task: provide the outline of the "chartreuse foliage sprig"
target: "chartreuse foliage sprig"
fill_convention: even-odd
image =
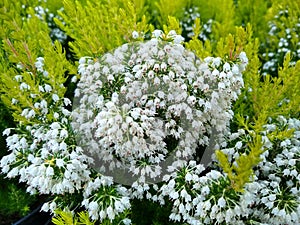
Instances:
[[[69,44],[72,50],[78,58],[85,56],[92,56],[96,57],[106,52],[123,44],[123,43],[132,41],[132,32],[137,31],[142,37],[148,30],[148,24],[145,16],[141,16],[140,13],[143,9],[143,4],[138,4],[140,8],[136,8],[132,1],[123,1],[119,0],[115,1],[109,1],[105,0],[99,1],[87,1],[84,3],[78,1],[64,0],[64,12],[59,12],[59,14],[63,19],[64,23],[56,18],[55,21],[60,28],[75,41],[70,42]]]
[[[71,211],[57,210],[55,211],[56,215],[52,220],[52,222],[56,225],[94,225],[96,221],[92,221],[90,220],[88,212],[84,211],[78,212],[75,216]]]

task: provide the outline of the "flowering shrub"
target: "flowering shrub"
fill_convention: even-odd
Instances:
[[[284,0],[281,7],[277,0],[272,0],[272,5],[265,4],[263,11],[255,7],[252,13],[250,1],[222,1],[176,2],[173,7],[162,1],[134,1],[127,3],[121,1],[66,1],[56,14],[47,14],[47,6],[33,4],[35,10],[22,3],[13,4],[5,0],[1,7],[2,25],[0,35],[3,44],[0,50],[0,88],[2,101],[11,111],[16,123],[15,127],[4,130],[8,152],[0,161],[1,172],[8,178],[15,178],[26,184],[28,193],[49,196],[50,200],[43,205],[42,210],[54,214],[53,222],[57,224],[85,223],[90,224],[170,224],[299,224],[300,215],[299,118],[300,63],[293,59],[298,19],[298,3],[294,2],[295,7],[288,7],[288,1]],[[267,62],[259,60],[272,52],[279,52],[280,44],[262,44],[261,35],[269,33],[256,27],[253,32],[251,24],[264,27],[253,13],[267,13],[273,19],[279,8],[288,8],[288,16],[294,24],[283,24],[291,28],[291,44],[286,46],[292,53],[285,54],[277,70],[271,60]],[[149,208],[149,212],[158,215],[164,213],[169,222],[162,221],[161,217],[144,216],[140,204]],[[199,15],[208,23],[202,27]],[[62,30],[62,36],[54,35],[58,28]],[[65,54],[64,49],[71,50],[74,54]],[[238,22],[247,27],[235,27]],[[286,30],[275,29],[282,35]],[[163,30],[155,30],[152,23]]]
[[[144,43],[126,44],[118,48],[112,53],[108,53],[96,62],[86,58],[80,60],[79,71],[81,78],[75,91],[75,97],[79,97],[78,106],[74,108],[73,114],[66,108],[71,102],[66,98],[60,99],[54,88],[46,82],[48,74],[43,67],[44,58],[38,58],[35,66],[44,84],[39,86],[37,95],[19,74],[15,77],[21,91],[36,100],[32,109],[24,108],[21,114],[31,124],[24,127],[4,130],[4,134],[8,135],[7,144],[11,153],[1,159],[2,170],[9,178],[19,176],[20,180],[27,183],[29,192],[33,193],[62,195],[66,193],[83,192],[82,205],[86,207],[92,219],[108,219],[112,221],[119,214],[130,207],[130,193],[123,187],[113,186],[112,177],[103,175],[91,176],[91,159],[86,155],[97,156],[92,159],[104,161],[98,171],[105,174],[105,163],[109,164],[108,170],[114,170],[118,167],[128,167],[131,176],[137,175],[138,179],[132,183],[132,196],[141,198],[147,187],[146,176],[154,179],[162,175],[161,165],[173,150],[174,156],[171,163],[173,169],[181,169],[183,161],[189,160],[196,152],[197,145],[207,145],[213,126],[216,131],[221,132],[226,129],[232,116],[231,101],[235,100],[243,83],[240,71],[244,70],[248,60],[242,51],[236,62],[225,62],[220,58],[206,58],[202,63],[193,53],[186,51],[182,45],[176,43],[162,42],[162,31],[153,31],[154,36],[160,33],[156,38]],[[54,211],[58,205],[54,202],[44,204],[43,209]],[[166,36],[177,41],[178,35],[172,31]],[[75,143],[77,134],[83,142]],[[18,104],[18,100],[12,99],[12,104]],[[169,142],[178,142],[175,146]],[[116,181],[121,183],[114,173]],[[105,195],[112,196],[105,200]]]

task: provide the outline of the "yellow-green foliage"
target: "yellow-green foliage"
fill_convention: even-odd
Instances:
[[[234,189],[238,191],[242,191],[244,185],[251,180],[252,169],[260,160],[260,155],[263,151],[260,133],[263,129],[263,125],[266,124],[269,117],[275,118],[279,115],[287,116],[296,115],[300,109],[299,89],[300,91],[300,80],[299,61],[294,67],[290,66],[290,54],[287,55],[283,66],[278,73],[278,78],[272,78],[271,76],[261,77],[259,70],[261,66],[259,58],[259,39],[253,37],[253,30],[249,23],[246,28],[236,27],[235,33],[229,34],[224,38],[220,38],[215,45],[208,40],[204,45],[197,37],[201,29],[200,24],[200,20],[196,18],[194,30],[195,35],[190,42],[186,44],[187,48],[195,52],[198,57],[203,58],[210,55],[233,59],[242,51],[245,51],[249,59],[249,63],[244,74],[245,87],[239,99],[235,105],[236,119],[238,126],[247,130],[255,130],[252,133],[252,141],[248,144],[250,152],[242,155],[236,160],[236,166],[229,163],[226,155],[220,151],[216,153],[221,166],[228,175],[232,183]],[[245,117],[250,117],[250,121],[245,121]],[[280,134],[271,134],[278,138]],[[287,137],[290,133],[283,133]]]
[[[2,44],[0,54],[0,88],[2,101],[10,108],[12,109],[15,120],[20,121],[26,121],[20,114],[24,108],[34,108],[32,104],[40,99],[44,98],[43,94],[39,92],[39,86],[46,82],[51,85],[60,97],[63,97],[65,93],[65,88],[62,84],[66,81],[66,72],[75,74],[76,68],[71,64],[67,60],[61,45],[57,40],[53,43],[49,35],[49,30],[47,24],[38,19],[34,14],[33,9],[29,7],[28,12],[32,17],[22,19],[22,17],[16,15],[21,9],[20,4],[9,3],[7,0],[1,9],[2,25],[0,29]],[[48,72],[49,78],[41,78],[36,68],[35,64],[37,57],[43,57],[45,61],[44,69]],[[30,91],[20,91],[19,84],[15,78],[16,75],[22,75],[22,81],[30,86]],[[20,103],[15,105],[11,104],[12,97]],[[36,94],[36,99],[31,98],[31,94]],[[25,69],[22,70],[17,68],[17,64]]]
[[[186,47],[195,53],[199,57],[203,59],[208,56],[217,56],[222,58],[226,58],[229,60],[233,60],[237,58],[238,54],[246,48],[246,44],[251,40],[252,36],[252,30],[249,24],[246,29],[239,27],[235,27],[235,31],[232,35],[230,32],[227,36],[221,38],[214,43],[208,40],[204,43],[197,38],[201,30],[200,19],[196,18],[194,26],[194,35],[190,41],[186,43]],[[251,50],[253,49],[249,49],[249,51]]]
[[[160,27],[162,28],[164,24],[166,24],[168,20],[168,17],[171,16],[175,17],[179,19],[183,17],[185,8],[189,5],[190,5],[190,0],[158,0],[154,3],[157,8],[158,14],[158,27]]]
[[[93,225],[97,222],[92,220],[91,220],[87,211],[82,211],[76,214],[66,209],[62,210],[60,209],[55,211],[56,216],[52,218],[52,222],[56,225]],[[112,221],[111,220],[107,218],[101,221],[101,225],[119,225],[123,224],[122,220],[127,217],[130,213],[130,211],[126,210],[124,212]]]
[[[75,215],[73,215],[73,213],[67,210],[63,211],[64,210],[58,210],[55,212],[57,216],[53,217],[52,222],[56,225],[93,225],[96,223],[90,220],[88,212],[84,211],[80,212]]]
[[[167,34],[172,30],[174,30],[177,34],[181,34],[182,31],[181,30],[179,22],[176,18],[172,16],[168,16],[168,23],[163,25],[163,30],[165,34]]]
[[[230,32],[234,32],[235,18],[235,9],[234,5],[233,0],[209,0],[211,1],[203,0],[194,0],[192,4],[198,7],[199,8],[200,16],[202,20],[206,21],[210,19],[214,19],[215,23],[213,24],[212,31],[212,37],[215,41],[222,37],[226,37]]]
[[[75,41],[69,43],[72,49],[78,58],[85,56],[92,56],[96,57],[126,42],[132,41],[132,32],[135,30],[144,33],[149,29],[145,17],[140,17],[140,12],[143,7],[142,3],[137,6],[141,8],[136,8],[133,2],[120,0],[112,1],[107,0],[95,1],[86,1],[86,3],[82,3],[78,1],[64,0],[64,12],[60,12],[59,14],[63,19],[65,24],[56,19],[55,21],[63,31]]]
[[[244,1],[239,1],[237,2],[236,11],[236,24],[245,24],[250,23],[252,26],[254,35],[262,40],[264,39],[268,31],[268,22],[266,16],[268,9],[268,8],[271,4],[271,0],[242,0]]]
[[[229,163],[228,160],[227,155],[220,151],[216,151],[216,155],[218,160],[221,167],[228,176],[231,182],[231,185],[234,190],[238,192],[243,192],[244,185],[250,181],[251,181],[251,177],[253,173],[253,172],[252,168],[259,163],[260,159],[259,155],[263,152],[262,149],[262,144],[263,146],[262,140],[260,135],[256,135],[254,141],[248,144],[250,151],[248,154],[243,153],[236,159],[234,164]]]

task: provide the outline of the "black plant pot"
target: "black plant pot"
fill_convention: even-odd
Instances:
[[[52,216],[48,213],[42,212],[40,211],[42,206],[41,204],[40,206],[33,210],[31,213],[17,221],[11,225],[47,225],[54,224],[51,222]]]

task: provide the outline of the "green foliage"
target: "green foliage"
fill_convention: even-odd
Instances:
[[[174,30],[177,34],[181,34],[182,30],[181,30],[179,22],[176,18],[177,17],[169,16],[168,17],[168,22],[166,26],[164,23],[163,28],[163,30],[165,34],[167,34],[172,30]]]
[[[278,68],[281,66],[284,60],[284,57],[287,52],[291,52],[292,60],[293,63],[300,59],[299,44],[300,46],[300,38],[299,34],[300,30],[300,6],[299,1],[274,1],[272,6],[269,10],[266,16],[269,26],[268,33],[261,39],[262,41],[261,51],[263,56],[262,60],[265,64],[263,68],[263,72],[271,74],[272,76],[276,76]]]
[[[7,185],[6,186],[6,182],[1,182],[0,187],[1,187],[0,202],[0,215],[11,216],[16,214],[20,216],[25,216],[30,210],[30,205],[36,200],[35,196],[31,196],[23,190],[23,189],[11,182]]]
[[[134,30],[144,35],[148,31],[148,27],[146,17],[140,15],[140,10],[142,10],[142,4],[137,9],[132,2],[101,0],[103,1],[87,1],[85,4],[78,1],[64,0],[64,12],[60,12],[59,15],[63,18],[64,23],[57,19],[55,21],[61,29],[75,41],[69,43],[72,50],[78,58],[85,56],[90,56],[97,57],[106,52],[114,48],[123,44],[123,43],[132,41],[132,33]]]
[[[96,221],[91,220],[88,212],[86,211],[81,211],[77,213],[72,212],[67,209],[61,210],[63,209],[59,209],[55,211],[55,215],[52,219],[52,222],[56,225],[92,225],[96,224]],[[124,224],[123,219],[127,217],[130,212],[129,211],[125,211],[124,213],[112,221],[108,219],[101,221],[101,225],[119,225]]]
[[[146,225],[150,224],[157,225],[182,225],[182,223],[173,223],[169,221],[169,217],[171,210],[172,206],[172,202],[167,202],[166,205],[162,206],[155,202],[153,202],[149,200],[142,200],[134,199],[132,202],[132,221],[134,225]]]
[[[218,55],[221,55],[234,46],[229,43],[240,43],[249,58],[249,63],[244,74],[245,87],[240,98],[235,105],[235,116],[238,126],[248,130],[254,130],[254,133],[251,133],[253,140],[248,143],[250,152],[246,154],[242,154],[237,160],[235,165],[231,165],[228,161],[226,155],[220,151],[216,153],[221,166],[228,175],[234,188],[238,191],[242,191],[243,186],[248,182],[251,181],[252,169],[259,162],[260,154],[263,152],[261,136],[258,134],[263,130],[263,126],[267,123],[268,118],[275,118],[280,115],[296,117],[299,111],[300,101],[296,96],[299,96],[299,62],[293,67],[290,63],[291,59],[290,54],[286,55],[283,67],[278,72],[278,77],[263,76],[259,74],[260,63],[258,54],[259,48],[259,44],[258,39],[253,39],[251,26],[248,26],[246,32],[239,30],[236,35],[237,39],[233,42],[230,35],[227,40],[228,44],[227,47],[222,44],[220,46]],[[287,130],[282,136],[288,137],[290,134]],[[280,135],[273,134],[276,138]]]

